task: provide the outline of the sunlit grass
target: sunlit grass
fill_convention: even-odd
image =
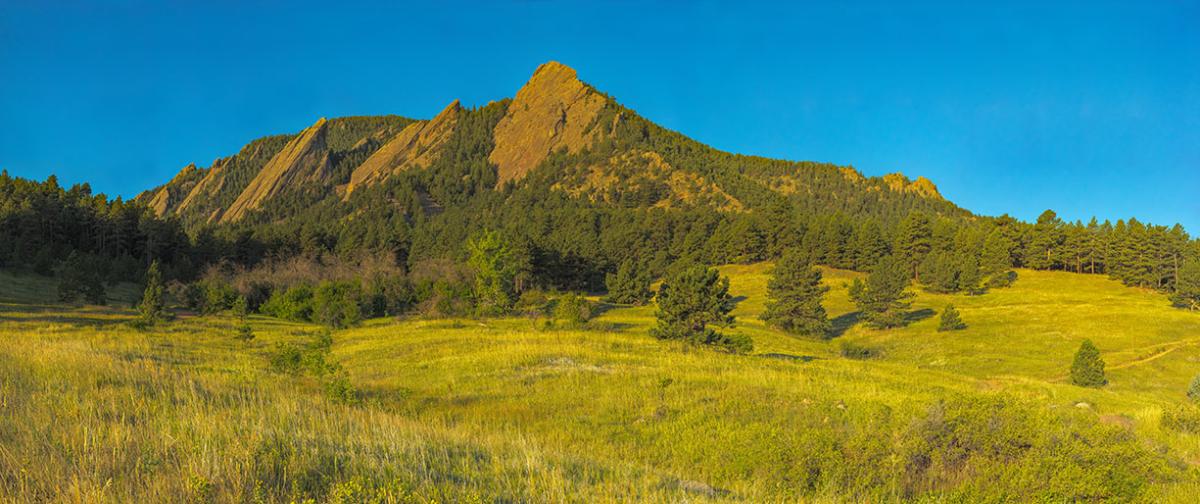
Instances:
[[[267,362],[278,344],[309,342],[320,328],[253,316],[254,341],[235,340],[234,321],[225,317],[185,318],[161,329],[138,333],[123,324],[132,314],[115,308],[63,308],[42,304],[0,304],[0,500],[107,502],[204,500],[249,501],[332,500],[382,495],[384,502],[533,501],[880,501],[931,493],[947,498],[985,495],[988,487],[1002,488],[1013,500],[1110,482],[1112,475],[1055,471],[1056,478],[1038,476],[1035,461],[1050,464],[1056,450],[1047,440],[1077,436],[1106,443],[1093,447],[1096,467],[1126,460],[1156,476],[1138,493],[1147,501],[1185,501],[1197,487],[1200,439],[1160,428],[1161,409],[1182,401],[1187,382],[1200,370],[1200,316],[1169,308],[1161,295],[1128,289],[1100,277],[1025,271],[1015,286],[979,296],[918,294],[912,308],[935,313],[904,328],[879,332],[853,324],[845,285],[859,274],[826,269],[828,312],[843,323],[831,341],[792,337],[766,327],[757,318],[765,301],[770,264],[722,267],[739,299],[735,330],[754,336],[755,355],[729,355],[649,338],[654,307],[609,307],[584,330],[555,330],[523,317],[493,320],[376,320],[335,334],[331,357],[345,368],[363,401],[353,406],[327,399],[316,378],[273,373]],[[962,404],[1012,404],[997,420],[1012,435],[1049,451],[1021,464],[988,457],[977,470],[944,464],[937,449],[928,473],[913,481],[911,456],[923,449],[914,437],[943,399],[950,415]],[[1063,380],[1076,347],[1084,337],[1094,340],[1108,362],[1111,385],[1099,391],[1072,387]],[[962,332],[936,333],[936,314],[953,302],[970,327]],[[882,348],[879,359],[855,362],[837,355],[841,340]],[[1078,460],[1052,463],[1079,468]]]

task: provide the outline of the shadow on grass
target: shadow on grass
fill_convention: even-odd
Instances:
[[[905,323],[909,324],[930,318],[937,313],[933,310],[928,308],[912,311],[905,315]]]
[[[830,339],[839,337],[861,320],[861,311],[855,311],[841,315],[830,320],[831,324]]]
[[[818,357],[806,355],[797,355],[782,353],[768,353],[757,355],[758,357],[781,360],[793,361],[805,363],[818,359]]]
[[[35,323],[104,326],[123,324],[129,321],[128,313],[112,308],[96,308],[74,307],[67,305],[32,304],[26,305],[0,304],[0,320]]]

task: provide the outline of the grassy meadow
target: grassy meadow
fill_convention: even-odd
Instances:
[[[878,332],[858,324],[846,290],[856,273],[826,269],[827,308],[838,333],[829,341],[796,338],[768,328],[760,321],[771,264],[721,267],[738,299],[736,330],[754,337],[753,355],[732,355],[652,339],[654,308],[607,306],[583,329],[550,328],[529,318],[440,320],[380,319],[332,333],[332,345],[320,347],[321,327],[252,316],[253,341],[238,341],[231,316],[182,317],[169,325],[141,332],[127,326],[133,311],[122,307],[70,307],[48,304],[48,288],[26,277],[0,277],[0,502],[671,502],[1092,501],[1193,502],[1200,493],[1200,436],[1163,427],[1163,412],[1186,402],[1185,389],[1200,369],[1200,314],[1172,309],[1161,294],[1127,288],[1103,277],[1021,270],[1015,286],[976,296],[917,293],[910,326]],[[1094,340],[1108,365],[1109,386],[1096,390],[1073,387],[1066,379],[1072,357],[1084,337]],[[937,313],[952,303],[970,327],[961,331],[937,333]],[[879,355],[862,361],[840,356],[843,341],[871,348]],[[299,353],[290,368],[282,357],[289,349]]]

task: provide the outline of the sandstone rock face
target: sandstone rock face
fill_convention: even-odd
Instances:
[[[406,127],[381,147],[357,168],[353,172],[345,193],[347,197],[357,188],[380,182],[389,176],[411,168],[421,168],[428,167],[440,153],[440,149],[451,137],[462,112],[460,101],[456,100],[431,120],[413,123]]]
[[[189,164],[167,183],[154,193],[149,203],[149,207],[155,212],[156,216],[161,217],[171,211],[186,195],[196,183],[193,176],[198,176],[195,164]]]
[[[248,211],[259,208],[263,201],[280,193],[287,188],[308,182],[316,182],[324,180],[332,170],[325,139],[327,121],[322,118],[289,143],[265,165],[224,214],[220,217],[220,222],[233,222],[241,219]]]
[[[556,62],[550,62],[540,66],[525,86],[519,91],[494,130],[494,148],[488,159],[498,167],[498,185],[522,178],[541,163],[549,154],[562,148],[574,153],[592,144],[599,129],[588,132],[588,128],[607,102],[606,98],[577,79],[575,70]]]
[[[224,185],[225,181],[224,171],[227,163],[227,159],[218,159],[208,170],[204,177],[194,186],[174,211],[178,214],[183,213],[189,208],[201,201],[216,196]],[[209,221],[212,222],[211,215]]]

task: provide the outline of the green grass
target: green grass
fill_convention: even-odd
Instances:
[[[942,500],[972,501],[1083,500],[1190,502],[1200,489],[1200,436],[1160,428],[1161,411],[1184,401],[1187,384],[1200,368],[1200,315],[1172,309],[1161,295],[1127,288],[1100,277],[1022,270],[1016,286],[979,296],[918,294],[913,309],[936,312],[905,328],[877,332],[855,324],[845,286],[858,274],[826,269],[826,307],[840,331],[831,341],[794,338],[759,322],[770,264],[722,267],[738,300],[736,330],[753,336],[756,354],[738,357],[649,338],[654,307],[609,307],[585,330],[547,330],[529,319],[371,321],[336,334],[329,358],[342,364],[362,403],[345,405],[323,394],[319,378],[272,373],[268,361],[280,344],[310,342],[320,328],[253,316],[254,341],[238,342],[231,318],[185,318],[159,329],[138,333],[123,324],[133,313],[115,308],[63,308],[42,304],[0,303],[0,501],[294,501],[472,502],[740,501],[744,502]],[[1074,388],[1064,380],[1073,354],[1082,338],[1092,338],[1108,361],[1110,385],[1100,390]],[[879,348],[883,357],[862,362],[838,357],[841,340]],[[938,334],[936,311],[954,303],[969,328]],[[25,278],[0,293],[40,289]]]

